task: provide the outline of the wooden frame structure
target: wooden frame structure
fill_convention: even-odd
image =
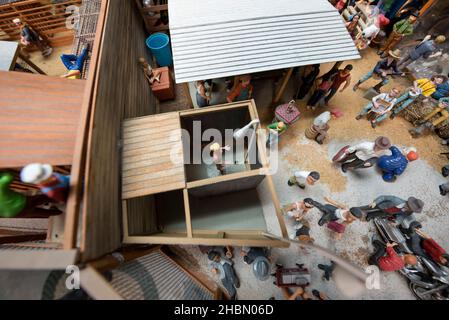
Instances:
[[[169,25],[167,24],[155,25],[161,17],[160,11],[167,11],[168,16],[168,4],[153,5],[149,7],[143,7],[142,0],[135,0],[137,6],[139,10],[145,25],[146,29],[148,33],[161,32],[169,32]],[[154,15],[149,15],[150,11]],[[167,2],[167,0],[164,1]]]
[[[18,18],[32,27],[54,47],[62,46],[71,44],[73,40],[74,32],[66,27],[66,21],[73,13],[66,13],[66,8],[71,5],[79,6],[82,0],[67,0],[53,4],[43,0],[22,0],[0,5],[0,40],[20,40],[20,35],[19,31],[12,21],[13,19]]]
[[[216,190],[221,188],[223,183],[232,182],[240,185],[249,179],[255,181],[250,183],[254,188],[264,183],[269,190],[270,200],[273,204],[272,213],[276,216],[283,239],[288,237],[278,199],[270,176],[266,174],[268,170],[268,162],[264,149],[265,143],[257,132],[257,148],[261,162],[261,167],[240,172],[192,181],[188,181],[183,163],[172,164],[170,157],[174,155],[173,150],[177,150],[175,155],[184,159],[181,132],[181,123],[183,118],[212,115],[224,111],[247,110],[251,120],[258,119],[257,109],[253,100],[236,103],[227,104],[206,108],[168,113],[126,120],[124,124],[123,132],[122,198],[124,243],[177,244],[230,245],[284,247],[289,245],[284,242],[270,239],[261,234],[266,231],[260,230],[197,230],[193,227],[190,200],[191,193],[198,188],[212,186]],[[182,191],[184,210],[186,228],[184,232],[166,232],[156,231],[154,227],[155,219],[148,221],[149,209],[133,213],[131,224],[128,211],[128,201],[134,198],[154,195],[174,190]],[[150,233],[143,235],[132,234],[142,232],[141,225],[148,225]]]

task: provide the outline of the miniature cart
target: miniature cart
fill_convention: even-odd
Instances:
[[[275,275],[275,285],[279,287],[304,287],[309,285],[311,278],[308,269],[302,268],[277,268]]]

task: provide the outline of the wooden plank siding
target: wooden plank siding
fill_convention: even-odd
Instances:
[[[0,168],[17,168],[33,162],[42,162],[54,165],[71,165],[72,161],[85,84],[83,80],[74,80],[17,72],[0,72],[0,117],[2,121],[0,125]]]
[[[82,207],[82,233],[80,247],[83,261],[98,257],[114,250],[121,246],[122,241],[121,228],[121,215],[122,211],[121,194],[121,125],[124,119],[144,116],[154,113],[156,102],[137,60],[140,57],[149,57],[145,43],[146,33],[141,19],[133,1],[109,0],[102,4],[106,6],[106,18],[103,31],[96,29],[103,34],[98,62],[96,64],[96,76],[93,99],[91,109],[92,115],[89,128],[84,183],[84,197]],[[136,210],[145,210],[137,205],[127,209]],[[147,202],[141,201],[142,207]]]

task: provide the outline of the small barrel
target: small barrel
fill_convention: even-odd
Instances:
[[[148,48],[149,48],[156,59],[157,62],[160,67],[170,66],[172,63],[172,55],[169,36],[163,33],[155,33],[146,39],[146,44]]]
[[[305,136],[309,139],[310,139],[314,140],[318,134],[316,130],[312,127],[314,126],[312,126],[308,127],[305,131]]]

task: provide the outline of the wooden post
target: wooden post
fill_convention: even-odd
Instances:
[[[0,229],[0,244],[15,243],[25,242],[30,241],[45,240],[46,238],[46,232],[23,232],[12,230],[4,229]]]
[[[272,102],[273,104],[273,105],[279,102],[279,101],[282,97],[289,80],[290,79],[293,72],[293,68],[289,68],[285,75],[284,76],[278,89]]]
[[[20,52],[19,52],[18,56],[24,61],[31,67],[40,74],[45,75],[47,74],[43,71],[28,58]]]
[[[194,106],[190,92],[189,85],[188,81],[187,83],[186,81],[184,84],[183,82],[183,86],[185,93],[185,97],[186,95],[190,108],[193,109],[194,107]],[[176,87],[176,84],[175,85]]]
[[[421,16],[425,14],[431,7],[436,1],[437,0],[428,0],[426,4],[422,7],[419,13],[419,16]]]

